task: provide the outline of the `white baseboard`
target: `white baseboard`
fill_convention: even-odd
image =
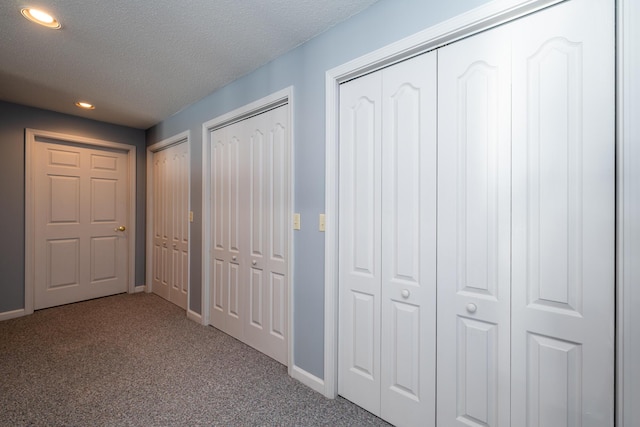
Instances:
[[[27,315],[25,309],[19,309],[17,310],[9,311],[0,313],[0,321],[7,320]]]
[[[299,381],[315,391],[324,395],[325,393],[325,389],[324,380],[317,377],[304,370],[299,367],[294,365],[291,369],[290,373],[291,377]]]
[[[136,293],[145,292],[146,288],[146,286],[144,285],[138,285],[134,287],[134,293]]]
[[[187,318],[199,324],[201,324],[206,325],[203,323],[203,319],[201,315],[193,311],[188,309],[187,312]]]

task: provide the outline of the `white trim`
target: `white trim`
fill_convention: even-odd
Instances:
[[[128,281],[127,288],[129,293],[135,293],[135,287],[136,245],[135,247],[136,229],[136,147],[132,145],[54,132],[32,129],[26,129],[25,134],[25,314],[31,314],[34,310],[35,280],[34,276],[35,216],[35,181],[33,175],[35,171],[33,163],[35,146],[38,139],[45,139],[51,143],[62,142],[66,143],[88,145],[98,148],[112,149],[126,152],[128,161],[128,202],[129,206],[128,217]]]
[[[211,172],[210,155],[210,135],[213,130],[221,128],[283,105],[289,104],[289,144],[287,151],[289,170],[289,188],[288,197],[289,225],[293,214],[294,200],[294,158],[293,154],[294,150],[294,94],[293,85],[286,88],[203,123],[202,128],[202,248],[202,314],[202,324],[206,325],[210,324],[209,304],[210,300],[210,256],[211,248],[210,244],[211,226],[210,221],[211,213],[209,208],[211,189],[209,178]],[[293,250],[293,237],[292,226],[287,228],[289,289],[288,320],[288,372],[291,376],[294,363],[293,313],[294,309]]]
[[[136,285],[134,289],[134,293],[138,293],[145,292],[146,290],[146,286],[144,285]]]
[[[640,305],[640,268],[637,263],[640,252],[640,127],[637,120],[640,115],[640,34],[637,25],[640,20],[640,9],[637,0],[617,0],[617,89],[617,193],[617,323],[616,327],[617,345],[617,377],[616,426],[629,427],[640,425],[640,409],[637,404],[640,391],[640,370],[637,366],[637,361],[640,356],[640,316],[636,308]]]
[[[145,275],[145,291],[149,293],[153,290],[152,286],[153,268],[153,236],[153,193],[153,160],[154,154],[160,151],[179,144],[186,143],[189,156],[188,170],[187,173],[188,178],[189,198],[188,196],[189,212],[191,209],[191,144],[190,131],[185,131],[151,145],[147,147],[146,164],[146,230]],[[187,312],[189,309],[190,298],[191,292],[191,268],[188,268]],[[188,265],[191,266],[191,222],[189,222],[188,233],[189,248],[188,253]]]
[[[190,309],[187,309],[187,318],[199,324],[206,325],[204,326],[208,325],[203,321],[204,319],[202,315],[195,312]]]
[[[326,72],[326,144],[325,197],[326,223],[325,246],[325,289],[324,396],[335,399],[338,391],[337,377],[338,299],[338,231],[337,227],[338,207],[338,190],[339,180],[338,161],[339,85],[344,82],[463,38],[518,18],[558,3],[565,0],[495,0],[417,33],[413,35],[332,69]]]
[[[24,309],[19,309],[17,310],[9,311],[0,313],[0,322],[2,321],[20,317],[27,315],[26,310]]]
[[[325,389],[325,385],[323,380],[317,377],[297,366],[292,366],[289,370],[289,375],[293,378],[299,381],[303,384],[317,392],[323,394]]]

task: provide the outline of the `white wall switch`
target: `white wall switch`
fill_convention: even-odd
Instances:
[[[194,220],[194,215],[193,211],[189,211],[189,222],[193,222]]]
[[[293,218],[293,229],[296,230],[300,230],[301,226],[301,218],[299,213],[294,213]]]
[[[324,232],[325,230],[325,214],[320,214],[319,217],[319,231]]]

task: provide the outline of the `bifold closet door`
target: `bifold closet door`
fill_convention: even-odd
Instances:
[[[153,183],[154,215],[153,219],[154,247],[152,288],[153,292],[186,310],[187,304],[189,272],[188,268],[189,234],[189,152],[187,143],[181,143],[153,153]]]
[[[212,251],[211,258],[212,280],[211,305],[210,309],[212,325],[234,337],[242,340],[244,331],[243,314],[244,288],[243,284],[246,280],[240,267],[241,255],[245,253],[246,238],[244,236],[247,206],[246,200],[242,196],[242,189],[246,187],[246,175],[241,161],[245,156],[245,147],[241,142],[244,136],[242,127],[238,123],[213,131],[211,137],[211,175]]]
[[[613,425],[614,403],[615,190],[614,67],[614,1],[572,0],[512,24],[513,146],[512,349],[512,426],[572,426],[601,427]]]
[[[435,293],[436,89],[436,54],[428,53],[342,85],[340,93],[340,120],[339,317],[339,391],[341,395],[396,425],[433,425],[435,418]]]
[[[438,426],[508,426],[510,410],[510,296],[511,124],[510,40],[504,29],[499,28],[469,38],[440,49],[438,53],[438,250],[437,286]]]
[[[284,105],[212,132],[211,182],[212,242],[212,288],[210,306],[211,324],[282,363],[288,365],[288,308],[289,280],[288,276],[289,182],[289,114],[288,105]]]
[[[288,333],[288,242],[289,214],[288,210],[289,168],[287,162],[288,132],[288,106],[282,106],[247,120],[246,127],[247,132],[248,188],[248,256],[246,260],[247,280],[246,311],[244,332],[247,343],[282,363],[287,365],[288,355],[287,337]]]
[[[438,421],[440,425],[489,426],[613,426],[615,228],[614,59],[613,2],[594,0],[571,0],[498,28],[439,49],[438,232]]]

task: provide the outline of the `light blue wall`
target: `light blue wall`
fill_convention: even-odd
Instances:
[[[25,225],[24,221],[25,209],[25,129],[29,128],[129,144],[137,146],[136,243],[136,285],[144,285],[145,179],[145,135],[143,130],[114,125],[78,117],[0,101],[0,234],[6,243],[0,247],[0,313],[16,310],[24,308],[24,283]]]
[[[191,289],[190,308],[199,313],[201,309],[201,279],[202,257],[201,249],[202,123],[289,86],[294,86],[294,158],[295,168],[294,185],[295,211],[301,213],[302,229],[294,233],[294,353],[294,364],[317,377],[323,378],[324,324],[324,234],[316,230],[318,215],[324,212],[325,150],[325,72],[330,69],[487,2],[487,0],[382,0],[368,9],[253,72],[235,81],[147,131],[147,146],[190,129],[192,149],[191,206],[196,216],[191,231]]]

